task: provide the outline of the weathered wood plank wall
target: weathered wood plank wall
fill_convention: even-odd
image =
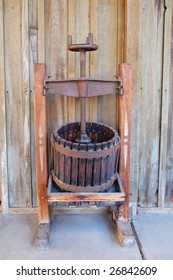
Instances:
[[[173,170],[172,166],[173,144],[172,138],[173,132],[173,124],[172,71],[173,63],[170,56],[173,51],[171,40],[173,34],[172,19],[173,5],[171,0],[84,0],[24,0],[0,0],[0,62],[0,187],[4,212],[8,207],[30,208],[37,205],[35,183],[35,177],[33,107],[33,63],[46,63],[47,74],[55,78],[62,79],[66,77],[71,78],[79,75],[79,55],[67,52],[67,34],[72,35],[74,42],[84,41],[89,32],[94,33],[94,40],[99,46],[99,50],[88,55],[87,64],[87,75],[102,78],[112,78],[117,74],[118,64],[122,62],[132,63],[133,67],[132,131],[131,172],[131,201],[142,207],[173,206]],[[48,114],[49,132],[62,123],[80,119],[79,101],[66,97],[50,96],[48,104]],[[115,96],[92,98],[87,101],[87,120],[102,122],[116,128],[117,124],[117,100]]]
[[[132,129],[134,137],[132,143],[133,156],[132,159],[132,192],[140,206],[158,206],[158,183],[159,165],[160,133],[160,122],[162,91],[162,73],[163,67],[162,63],[163,53],[163,40],[165,8],[164,7],[164,1],[139,1],[127,1],[127,32],[126,36],[127,40],[126,60],[132,61],[133,67],[133,108]],[[134,32],[134,26],[138,26],[136,32]],[[134,190],[137,188],[138,192]]]

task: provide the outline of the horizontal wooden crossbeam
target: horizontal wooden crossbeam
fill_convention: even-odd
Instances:
[[[109,202],[124,201],[125,199],[125,194],[123,193],[48,193],[47,196],[48,202],[70,202],[78,202],[87,201],[94,202],[94,201],[98,202],[100,201],[105,202]]]

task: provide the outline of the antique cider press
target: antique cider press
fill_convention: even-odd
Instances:
[[[80,56],[80,78],[57,80],[46,79],[46,72],[44,64],[35,64],[35,72],[34,79],[35,91],[34,98],[35,126],[36,169],[36,179],[38,199],[39,224],[38,241],[39,248],[44,249],[47,245],[49,237],[51,208],[59,203],[80,202],[104,202],[114,206],[117,201],[119,207],[112,207],[113,218],[118,226],[120,241],[123,246],[126,243],[133,243],[132,231],[129,230],[128,217],[130,181],[130,138],[131,108],[131,65],[122,63],[119,67],[119,74],[114,80],[106,80],[86,78],[86,52],[98,50],[98,46],[93,43],[93,35],[89,32],[86,43],[76,44],[72,44],[72,37],[68,35],[68,51],[79,52]],[[47,135],[46,112],[46,97],[51,94],[55,94],[80,98],[81,108],[81,117],[80,122],[75,122],[64,124],[60,127],[51,133],[51,141],[50,165],[48,170],[47,163]],[[118,93],[118,100],[119,104],[118,115],[118,125],[121,141],[118,133],[109,126],[93,122],[86,122],[86,98],[111,94],[115,94]],[[128,235],[124,229],[124,222],[128,230]]]

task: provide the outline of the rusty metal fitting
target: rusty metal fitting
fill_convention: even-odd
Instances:
[[[68,35],[68,50],[76,52],[81,52],[94,51],[98,49],[98,45],[94,44],[93,43],[93,34],[91,33],[89,33],[87,38],[86,39],[86,43],[74,44],[72,44],[72,36],[70,35]]]

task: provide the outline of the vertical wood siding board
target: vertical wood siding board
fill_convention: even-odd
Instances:
[[[172,78],[173,74],[173,5],[172,1],[171,3],[167,1],[166,4],[167,7],[170,11],[169,24],[172,25],[171,28],[171,38],[171,42],[167,43],[167,44],[171,43],[171,48],[170,59],[171,65],[170,63],[169,77],[169,81],[167,81],[168,90],[169,98],[169,104],[168,111],[169,109],[168,118],[168,130],[167,149],[167,159],[166,172],[167,170],[166,177],[167,177],[166,184],[165,207],[166,206],[173,206],[173,167],[172,169],[173,161],[173,98],[172,94],[173,90],[173,82]],[[166,82],[165,84],[165,90],[166,88]],[[165,32],[167,32],[166,30],[165,28]]]
[[[118,28],[117,29],[117,38],[118,36],[117,43],[117,64],[123,63],[125,60],[124,56],[125,46],[125,18],[126,14],[125,7],[125,0],[118,0],[117,7],[117,24]]]
[[[97,0],[90,0],[90,9],[89,13],[90,13],[89,32],[92,33],[93,33],[93,39],[94,43],[98,44],[98,7],[99,1]],[[90,62],[89,75],[91,77],[98,77],[98,56],[99,48],[97,51],[91,52],[90,51],[89,62]],[[89,121],[97,121],[98,109],[98,98],[96,97],[94,97],[89,99]]]
[[[168,132],[167,151],[166,170],[166,182],[165,201],[165,207],[172,207],[173,205],[173,167],[172,169],[173,163],[173,114],[172,110],[173,106],[173,98],[171,92],[172,94],[173,86],[173,82],[170,78],[170,86],[169,95],[170,93],[169,100],[169,109],[168,126],[169,130]],[[171,70],[170,77],[172,77],[173,69],[173,64],[171,64]]]
[[[146,195],[146,190],[148,183],[148,181],[144,180],[144,170],[143,166],[144,150],[144,146],[141,145],[141,140],[143,144],[145,139],[142,139],[142,135],[146,136],[146,131],[145,134],[141,124],[142,122],[143,104],[143,97],[145,93],[143,92],[145,91],[144,87],[143,68],[142,68],[141,75],[141,88],[139,102],[139,108],[138,108],[140,112],[140,119],[139,123],[140,131],[138,142],[139,152],[139,173],[138,177],[139,183],[139,190],[138,195],[139,193],[138,202],[141,206],[141,193],[143,190],[144,194],[144,198]],[[145,37],[143,36],[144,32],[144,22],[145,2],[141,0],[140,7],[142,15],[141,20],[141,40],[142,42],[141,49],[140,66],[142,67],[143,65],[145,61],[143,58],[143,54],[145,46],[144,45],[144,41]]]
[[[131,156],[131,191],[132,195],[130,198],[131,201],[137,203],[138,199],[138,194],[140,179],[139,174],[140,160],[141,156],[140,145],[140,139],[141,127],[140,129],[141,106],[142,106],[140,98],[143,94],[142,83],[142,44],[142,16],[143,18],[142,9],[142,1],[130,1],[126,0],[125,3],[125,52],[124,54],[126,62],[132,63],[132,67],[133,71],[132,78],[133,89],[132,98],[132,113],[131,134],[132,132],[131,141],[131,154],[134,156]]]
[[[111,79],[116,75],[117,61],[117,27],[118,29],[117,22],[117,0],[108,2],[104,1],[99,1],[99,17],[98,21],[99,27],[99,65],[98,63],[99,71],[99,78],[107,78]],[[98,121],[103,122],[115,128],[116,124],[116,95],[111,95],[109,96],[104,96],[98,99],[99,104],[98,107]],[[109,116],[111,111],[111,117]]]
[[[144,79],[143,72],[142,70],[141,74],[143,78],[142,79],[142,89],[140,99],[140,123],[139,123],[141,130],[141,132],[139,136],[139,140],[138,144],[140,148],[139,153],[140,158],[139,159],[139,200],[140,206],[143,206],[143,203],[145,206],[145,201],[140,202],[142,201],[140,200],[145,200],[146,196],[147,196],[148,178],[145,178],[145,169],[143,165],[144,155],[145,152],[147,156],[147,152],[145,147],[146,145],[146,133],[147,135],[146,127],[142,126],[143,122],[143,107],[144,105],[143,101],[145,93],[144,80],[146,77]],[[145,6],[145,2],[143,0],[141,3],[142,17],[142,21],[141,23],[142,27],[142,32],[141,36],[142,42],[142,51],[141,55],[143,56],[141,58],[142,66],[145,61],[143,58],[145,46],[144,47],[145,39],[144,35],[145,29],[144,31],[145,26],[144,21]],[[140,144],[143,143],[143,145]],[[142,192],[143,194],[143,195],[141,194]]]
[[[26,207],[32,207],[31,188],[31,161],[30,140],[30,86],[29,59],[29,9],[29,5],[28,0],[22,2],[22,60],[23,88],[23,93],[22,91],[23,97],[23,103],[24,125],[24,162],[23,164],[24,174],[26,174],[25,186],[23,186],[26,190],[27,198],[27,202]]]
[[[28,192],[27,183],[29,179],[30,175],[30,168],[28,163],[28,170],[24,169],[24,163],[31,159],[27,159],[27,155],[25,153],[25,148],[24,125],[25,114],[24,110],[26,105],[24,100],[23,95],[22,52],[22,2],[10,1],[5,1],[4,4],[5,9],[4,13],[5,17],[5,62],[6,88],[8,92],[7,99],[7,132],[8,154],[8,170],[9,192],[9,203],[10,207],[25,207],[29,206],[30,202],[28,198]]]
[[[169,106],[171,94],[170,96],[170,91],[171,63],[171,38],[170,34],[172,34],[172,18],[173,4],[169,1],[165,1],[165,5],[167,8],[165,15],[164,28],[164,38],[163,61],[163,70],[162,93],[162,101],[161,124],[161,130],[160,151],[160,155],[159,178],[159,183],[158,206],[160,207],[169,206],[170,206],[171,202],[167,195],[169,186],[168,181],[170,174],[168,171],[167,165],[169,141],[170,137],[167,136],[170,132],[169,111],[171,109]]]
[[[5,82],[5,56],[4,35],[4,31],[5,33],[4,24],[4,5],[3,0],[1,0],[0,3],[0,35],[1,33],[0,42],[0,159],[1,157],[0,166],[0,197],[2,208],[2,212],[7,214],[8,210],[8,186],[7,165],[7,152],[6,125],[6,113]]]
[[[76,31],[76,35],[74,39],[74,43],[77,43],[86,42],[86,37],[88,36],[89,30],[89,0],[82,1],[78,0],[76,0],[76,26],[75,24]],[[75,53],[77,54],[74,54],[76,58],[76,74],[75,72],[76,77],[80,77],[80,57],[79,53]],[[76,98],[75,102],[76,106],[76,110],[75,114],[76,116],[76,120],[79,121],[80,119],[80,99]],[[87,52],[86,57],[86,76],[89,76],[89,55]],[[89,118],[89,99],[87,99],[86,102],[86,120],[90,119]]]
[[[45,8],[44,1],[42,0],[37,0],[38,10],[37,8],[38,18],[38,63],[45,63]]]
[[[67,47],[67,36],[68,22],[67,24],[68,16],[68,11],[67,0],[63,0],[62,5],[63,15],[62,19],[63,29],[62,40],[63,38],[62,43],[63,60],[64,62],[64,78],[68,77],[67,76],[68,69],[68,65],[67,52],[68,52]],[[63,122],[66,123],[69,121],[68,114],[69,110],[70,112],[70,107],[68,107],[68,97],[64,96],[63,101],[64,101],[63,106],[63,112],[64,110]],[[65,18],[66,20],[63,19]]]
[[[125,62],[125,56],[124,58],[125,50],[125,23],[126,17],[125,19],[126,13],[125,8],[125,0],[118,0],[117,3],[117,58],[116,73],[118,73],[118,69],[117,66],[122,63]],[[118,109],[117,94],[116,97],[116,102],[115,107],[116,111],[115,128],[119,127],[118,126]]]
[[[36,184],[35,163],[35,153],[34,136],[35,132],[34,131],[34,103],[33,105],[34,99],[34,63],[38,63],[38,24],[37,1],[33,0],[29,2],[29,46],[30,56],[29,54],[30,60],[30,111],[30,130],[31,150],[31,171],[32,177],[31,175],[32,185],[32,203],[33,207],[37,207],[37,197]]]
[[[29,3],[29,22],[30,28],[37,28],[37,1],[33,0],[30,0]]]
[[[76,0],[75,3],[76,3],[75,10],[75,19],[76,17],[75,25],[75,32],[74,43],[80,43],[81,39],[80,41],[79,35],[81,35],[80,32],[80,4],[79,0]],[[80,75],[80,61],[79,54],[77,53],[75,53],[75,77],[79,77]],[[75,119],[76,121],[80,121],[80,100],[81,99],[77,98],[75,100],[75,109],[76,107],[75,115]],[[83,36],[87,36],[83,33],[85,33],[83,29],[82,34]],[[82,40],[83,42],[83,37]]]
[[[161,76],[162,54],[159,45],[162,44],[162,39],[163,31],[162,27],[163,21],[163,9],[160,17],[159,22],[157,18],[158,15],[155,10],[154,3],[152,2],[145,2],[143,8],[143,37],[143,48],[143,85],[144,95],[140,97],[142,97],[142,106],[143,104],[141,115],[141,125],[143,133],[141,133],[140,141],[143,145],[141,146],[142,152],[142,156],[140,160],[140,176],[141,180],[140,189],[140,200],[141,206],[147,205],[153,206],[157,205],[158,177],[159,148],[159,144],[160,138],[159,134],[160,110],[160,98]],[[148,113],[146,117],[146,109],[149,108]],[[149,130],[148,124],[150,124],[150,128]],[[150,40],[151,36],[152,33],[152,40]],[[146,184],[148,181],[148,187]]]
[[[162,98],[162,92],[161,94],[162,89],[163,69],[163,58],[164,30],[164,22],[165,14],[164,10],[165,4],[163,0],[161,2],[160,0],[160,5],[158,6],[157,15],[157,29],[158,35],[157,33],[157,38],[159,42],[157,42],[157,54],[158,52],[157,59],[157,64],[158,62],[157,69],[157,78],[156,93],[157,91],[156,99],[156,103],[158,110],[158,115],[157,128],[155,132],[156,136],[158,133],[159,137],[158,142],[158,146],[156,151],[158,154],[157,173],[158,171],[157,182],[157,188],[156,192],[157,196],[157,205],[158,203],[158,198],[159,178],[159,164],[160,140],[160,133],[161,133],[160,129],[161,123],[160,125],[161,120],[161,116]],[[153,117],[154,119],[154,114]]]
[[[69,0],[68,3],[67,10],[68,8],[67,21],[67,35],[71,35],[74,41],[75,35],[75,0]],[[67,62],[68,66],[67,71],[67,78],[74,78],[75,76],[75,56],[74,52],[67,51]],[[75,120],[75,98],[71,97],[69,97],[68,100],[68,122],[74,122]]]

